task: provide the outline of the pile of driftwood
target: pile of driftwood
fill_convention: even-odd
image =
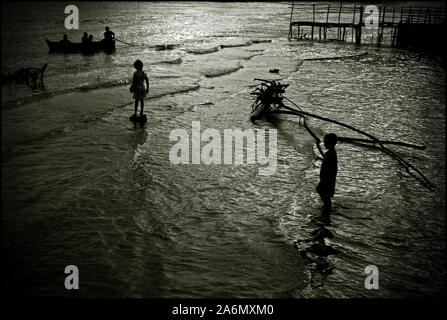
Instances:
[[[389,149],[384,145],[395,145],[423,150],[425,146],[396,141],[381,140],[370,134],[364,131],[347,124],[304,111],[299,106],[289,99],[283,96],[286,89],[289,85],[274,81],[259,79],[254,80],[263,82],[251,94],[255,96],[255,100],[252,106],[252,110],[250,119],[254,121],[271,114],[286,114],[298,116],[302,119],[304,127],[311,136],[315,139],[317,148],[323,157],[323,152],[320,145],[321,141],[319,137],[308,127],[307,120],[309,117],[332,123],[356,132],[368,138],[365,139],[351,137],[338,137],[338,142],[354,143],[361,146],[379,149],[394,159],[407,170],[406,171],[420,181],[423,185],[431,190],[435,187],[419,170],[407,161]],[[288,101],[293,107],[285,105],[283,101]]]

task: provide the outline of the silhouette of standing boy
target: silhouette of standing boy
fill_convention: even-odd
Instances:
[[[138,103],[140,101],[141,109],[140,116],[143,117],[144,99],[149,92],[149,81],[147,75],[143,70],[143,62],[137,59],[134,63],[134,67],[136,70],[133,75],[132,86],[134,86],[133,97],[135,100],[134,116],[137,117]],[[146,83],[146,88],[144,85],[144,80]]]
[[[332,210],[331,203],[331,197],[333,197],[335,189],[336,177],[338,168],[337,165],[337,154],[335,148],[337,141],[337,137],[334,133],[330,133],[324,136],[324,144],[328,151],[324,155],[320,171],[320,181],[316,188],[316,190],[319,194],[324,204],[323,211],[327,218]]]

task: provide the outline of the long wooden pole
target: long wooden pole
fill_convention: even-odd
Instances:
[[[302,117],[305,116],[313,117],[321,120],[331,122],[350,129],[357,132],[367,136],[373,139],[376,143],[380,145],[380,149],[385,153],[389,155],[396,160],[402,165],[403,165],[406,171],[410,173],[409,168],[410,168],[417,172],[422,178],[428,188],[432,190],[434,186],[419,170],[409,163],[384,146],[383,146],[382,142],[373,136],[367,133],[353,127],[334,120],[322,117],[308,113],[303,111],[299,111],[288,108],[293,111],[273,111],[270,113],[277,114],[292,114],[297,115]]]
[[[277,113],[294,114],[302,117],[307,116],[319,119],[325,121],[333,123],[352,130],[366,136],[370,138],[379,145],[381,150],[385,153],[389,155],[396,160],[402,165],[403,165],[407,172],[409,172],[409,167],[415,171],[422,177],[425,182],[427,187],[431,190],[434,186],[419,170],[383,145],[382,141],[381,141],[372,135],[363,131],[352,126],[338,121],[323,117],[299,110],[298,110],[282,105],[281,107],[291,111],[274,111],[271,113]],[[294,102],[285,97],[283,98],[287,100],[293,104],[296,105]]]
[[[366,136],[372,140],[368,143],[373,143],[373,148],[377,143],[381,150],[400,163],[406,170],[410,174],[417,178],[409,169],[413,169],[423,180],[424,185],[431,190],[435,187],[418,169],[384,146],[383,141],[368,133],[347,124],[303,111],[298,105],[289,99],[281,95],[281,94],[288,85],[280,85],[279,91],[274,95],[276,104],[278,104],[280,109],[286,109],[282,110],[268,111],[272,114],[289,114],[298,116],[303,119],[305,127],[316,141],[318,148],[321,141],[308,127],[306,121],[306,117],[311,117],[336,124],[349,129]],[[260,81],[267,82],[273,85],[278,86],[275,81],[254,78],[255,81]],[[272,100],[268,99],[265,102],[257,105],[258,107],[264,104],[264,108],[270,106]],[[293,104],[298,109],[286,106],[282,100],[286,100]],[[258,95],[258,100],[261,93],[262,95],[262,90],[258,88],[252,94]],[[263,88],[267,84],[262,84]],[[321,149],[319,147],[320,153],[322,153]],[[356,143],[360,144],[360,140]],[[265,105],[266,102],[269,105]]]
[[[426,146],[417,145],[398,141],[396,141],[382,140],[381,143],[384,144],[396,145],[413,148],[421,150],[425,150]],[[356,142],[369,143],[373,143],[375,142],[367,139],[366,139],[347,137],[338,137],[338,140],[344,142]]]

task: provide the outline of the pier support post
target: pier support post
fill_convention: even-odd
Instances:
[[[290,17],[289,28],[289,38],[292,38],[293,35],[292,30],[293,32],[292,27],[293,13],[294,7],[294,3],[293,1],[292,5]]]
[[[341,40],[341,29],[340,24],[341,20],[339,19],[341,19],[342,5],[343,5],[341,1],[340,4],[338,19],[338,24],[339,24],[337,32],[337,40]]]
[[[327,27],[329,15],[331,5],[329,3],[328,7],[326,19],[326,26],[324,28],[324,40],[328,39],[327,38]]]
[[[311,5],[313,6],[313,21],[312,19],[313,23],[311,29],[311,40],[315,39],[314,38],[314,32],[315,16],[315,4]]]
[[[307,20],[293,21],[292,15],[294,8],[292,4],[290,25],[289,26],[289,37],[294,37],[293,33],[296,32],[296,37],[300,39],[319,40],[322,41],[333,40],[346,42],[348,37],[351,36],[351,43],[355,42],[356,45],[361,45],[362,40],[366,40],[380,47],[385,40],[389,45],[399,47],[424,45],[431,46],[437,43],[435,39],[435,35],[433,31],[445,24],[445,12],[441,8],[436,11],[428,7],[402,7],[399,9],[395,7],[387,9],[386,5],[379,7],[378,22],[378,29],[376,27],[365,35],[365,39],[362,38],[362,33],[365,26],[364,15],[369,13],[364,11],[364,5],[346,5],[342,7],[342,2],[339,7],[331,11],[331,4],[327,5],[326,19],[320,21],[316,15],[317,11],[322,9],[312,3],[312,20]],[[338,20],[329,22],[329,17],[331,13],[334,18],[338,13]],[[332,33],[334,28],[337,28],[337,34]],[[305,7],[309,15],[310,17],[309,7]],[[357,17],[357,8],[359,8],[359,17]],[[327,37],[328,30],[332,36]],[[348,14],[352,14],[348,21]],[[340,18],[343,12],[343,20]],[[314,28],[318,28],[318,35],[316,34],[317,30]],[[388,33],[391,38],[388,40]],[[296,31],[292,29],[296,27]]]
[[[354,9],[353,18],[352,24],[354,27],[355,23],[356,9],[356,5],[354,5]],[[351,43],[355,42],[354,41],[354,28],[352,28],[351,31]]]
[[[356,34],[356,45],[360,45],[361,43],[362,28],[363,20],[363,6],[360,6],[360,15],[359,22],[356,26],[355,30]]]
[[[381,14],[381,19],[379,15],[379,25],[377,43],[378,47],[382,46],[381,45],[382,37],[383,37],[384,25],[385,21],[384,23],[385,17],[386,7],[382,7],[383,11]]]

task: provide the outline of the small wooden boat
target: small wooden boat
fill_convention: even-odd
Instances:
[[[104,51],[109,53],[115,51],[115,40],[104,40],[93,42],[89,44],[77,43],[70,42],[66,43],[57,41],[55,42],[45,39],[47,44],[49,48],[49,52],[52,53],[92,53],[100,51]]]

